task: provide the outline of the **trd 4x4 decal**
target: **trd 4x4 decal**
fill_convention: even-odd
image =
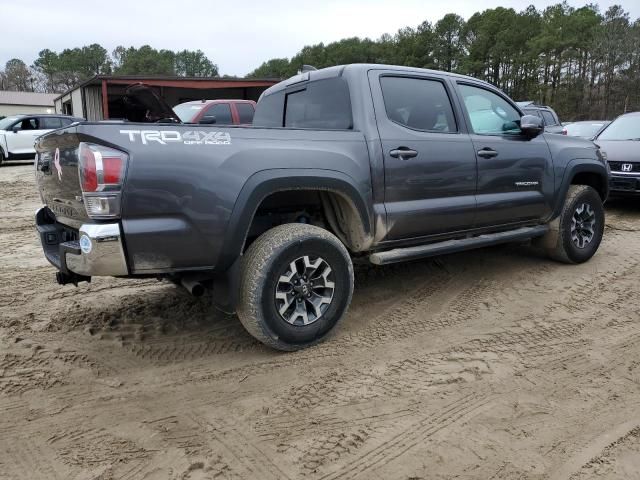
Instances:
[[[139,139],[142,144],[146,145],[152,142],[158,143],[162,145],[178,142],[187,145],[231,145],[231,138],[230,134],[226,132],[206,131],[187,131],[183,132],[163,130],[120,130],[120,134],[128,135],[129,140],[134,143]]]

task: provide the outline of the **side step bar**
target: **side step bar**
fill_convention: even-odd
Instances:
[[[384,265],[409,260],[425,258],[440,255],[458,252],[471,249],[516,241],[526,240],[532,238],[544,235],[550,228],[546,225],[525,227],[514,230],[500,232],[455,240],[451,240],[428,244],[373,253],[369,257],[370,262],[376,265]]]

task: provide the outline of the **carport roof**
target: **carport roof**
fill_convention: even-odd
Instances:
[[[53,94],[32,92],[10,91],[4,91],[0,90],[0,104],[9,105],[32,106],[40,106],[53,107],[57,95]]]
[[[235,78],[207,77],[154,76],[132,75],[117,76],[105,75],[98,75],[69,90],[62,94],[55,96],[54,101],[62,97],[79,88],[92,85],[100,85],[104,82],[108,84],[123,84],[127,85],[137,83],[143,83],[149,86],[177,87],[203,89],[227,88],[262,87],[268,87],[278,83],[281,79],[257,79]]]

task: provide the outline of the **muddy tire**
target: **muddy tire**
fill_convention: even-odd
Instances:
[[[586,262],[595,254],[601,242],[604,233],[605,217],[602,201],[596,190],[589,186],[581,185],[571,185],[569,189],[559,218],[552,222],[551,230],[542,240],[546,245],[547,254],[555,260],[565,263],[574,264]]]
[[[239,302],[237,310],[240,321],[249,333],[264,344],[279,350],[294,351],[316,344],[325,338],[345,315],[353,294],[353,266],[347,250],[337,237],[322,228],[304,224],[285,224],[274,228],[264,233],[249,247],[242,259]]]

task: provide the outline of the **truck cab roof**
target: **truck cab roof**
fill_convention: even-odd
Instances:
[[[450,72],[422,68],[380,64],[355,63],[324,68],[312,71],[308,71],[300,73],[281,82],[267,89],[262,95],[266,96],[284,89],[296,84],[308,81],[314,81],[337,77],[352,73],[356,75],[363,74],[371,70],[378,70],[382,69],[401,72],[406,74],[413,72],[418,73],[452,77],[469,80],[495,88],[496,87],[487,82],[463,75]]]

